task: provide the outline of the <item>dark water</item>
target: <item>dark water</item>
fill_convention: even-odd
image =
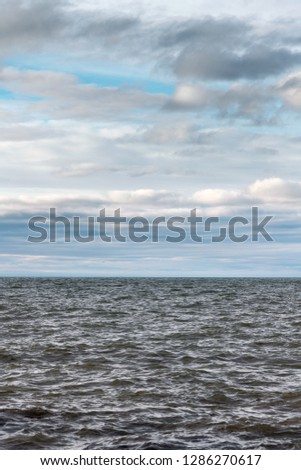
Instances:
[[[1,327],[0,360],[0,445],[2,449],[251,449],[301,449],[301,280],[209,279],[0,279],[0,309]]]

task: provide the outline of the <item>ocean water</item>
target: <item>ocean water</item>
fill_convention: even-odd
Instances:
[[[0,352],[0,449],[288,449],[301,449],[301,279],[117,279],[0,279],[0,307],[1,329]]]

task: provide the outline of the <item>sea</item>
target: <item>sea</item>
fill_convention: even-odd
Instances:
[[[0,445],[1,449],[99,449],[104,450],[137,449],[301,449],[301,279],[206,278],[0,278]]]

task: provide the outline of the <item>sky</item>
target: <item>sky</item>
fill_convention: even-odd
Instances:
[[[0,20],[0,276],[300,276],[301,184],[300,164],[301,64],[300,4],[295,0],[267,0],[264,5],[257,0],[242,0],[234,2],[201,0],[172,1],[100,0],[76,1],[0,0],[1,13]],[[211,243],[208,236],[203,243],[195,243],[188,235],[182,243],[167,243],[163,229],[158,242],[135,243],[131,241],[106,243],[97,237],[92,243],[65,242],[59,230],[57,242],[30,243],[28,221],[35,216],[48,217],[50,208],[56,208],[57,214],[68,217],[80,216],[84,233],[88,216],[96,217],[103,207],[110,217],[118,207],[126,217],[188,216],[195,207],[200,217],[221,217],[221,226],[234,216],[250,217],[251,207],[258,207],[262,217],[273,216],[269,229],[273,243],[260,236],[258,241]]]

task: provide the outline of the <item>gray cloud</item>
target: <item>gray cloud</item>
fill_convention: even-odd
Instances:
[[[38,0],[28,1],[12,0],[8,2],[5,0],[0,0],[1,13],[0,18],[0,38],[2,51],[20,50],[27,51],[31,49],[36,50],[45,45],[45,41],[52,39],[58,42],[68,24],[67,17],[63,10],[63,2],[56,0],[49,2]]]
[[[117,15],[111,16],[103,12],[89,12],[79,8],[69,0],[54,0],[50,1],[40,0],[10,0],[0,0],[1,13],[0,20],[0,50],[3,58],[12,53],[34,53],[43,50],[52,50],[63,55],[77,55],[90,54],[92,50],[97,50],[101,47],[110,47],[111,51],[133,30],[138,29],[140,22],[138,18],[127,15]]]
[[[211,46],[205,48],[187,47],[179,56],[175,62],[174,67],[175,74],[181,78],[193,77],[208,80],[224,80],[251,79],[260,79],[282,73],[286,70],[301,63],[301,53],[297,52],[292,52],[284,48],[278,49],[273,49],[268,46],[262,44],[260,45],[251,45],[248,49],[241,53],[237,51],[230,51],[222,45],[218,48]]]
[[[273,88],[268,86],[261,86],[253,84],[242,84],[236,83],[225,89],[209,87],[193,83],[180,83],[176,89],[174,94],[167,102],[164,106],[164,110],[178,112],[192,112],[209,111],[214,112],[216,117],[224,119],[247,119],[257,126],[271,124],[275,124],[277,119],[277,112],[276,99],[280,99],[275,94]]]
[[[253,31],[253,27],[244,21],[233,17],[218,19],[211,17],[204,17],[206,18],[195,20],[177,21],[170,24],[166,24],[160,35],[158,41],[158,47],[167,48],[178,46],[185,46],[197,43],[204,46],[213,44],[218,45],[222,44],[224,45],[237,47],[237,39],[240,38],[240,45],[248,45]]]
[[[0,85],[5,89],[33,97],[41,98],[40,100],[31,102],[29,101],[27,105],[30,112],[34,115],[45,114],[57,119],[87,119],[92,120],[96,118],[114,118],[123,113],[140,108],[146,110],[152,107],[158,107],[165,101],[163,96],[158,94],[150,94],[138,89],[110,87],[102,88],[92,84],[82,84],[72,75],[57,72],[45,71],[21,71],[14,68],[2,68],[0,71]]]
[[[111,43],[112,39],[115,45],[117,41],[121,39],[124,34],[129,34],[133,30],[137,30],[142,22],[138,18],[132,17],[107,18],[103,15],[98,15],[98,18],[93,18],[92,20],[90,16],[83,17],[82,21],[82,25],[77,32],[78,33],[86,38],[90,38],[95,39],[95,38],[102,39],[107,43]]]
[[[84,10],[69,3],[57,0],[46,2],[41,0],[21,1],[13,0],[9,2],[0,0],[1,11],[0,22],[0,35],[2,56],[7,57],[12,54],[35,53],[45,49],[63,57],[87,57],[96,60],[112,60],[121,59],[126,62],[145,64],[145,56],[151,66],[173,73],[180,78],[212,79],[216,80],[259,79],[281,74],[301,64],[301,53],[293,48],[294,43],[288,40],[289,35],[297,41],[299,36],[293,32],[298,30],[297,25],[289,23],[281,28],[275,23],[273,34],[262,34],[252,22],[231,17],[220,19],[209,17],[197,20],[169,21],[156,22],[142,21],[136,14],[109,14],[105,12]]]

